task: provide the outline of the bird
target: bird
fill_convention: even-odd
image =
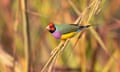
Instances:
[[[91,26],[92,25],[80,26],[77,24],[56,24],[52,22],[50,22],[47,26],[46,28],[53,36],[54,37],[57,39],[66,40],[64,39],[72,38],[74,35],[82,30],[87,28]]]

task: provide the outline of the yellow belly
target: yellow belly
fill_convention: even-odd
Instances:
[[[72,33],[63,34],[61,37],[62,40],[67,39],[72,37],[77,33],[75,32],[70,32]]]

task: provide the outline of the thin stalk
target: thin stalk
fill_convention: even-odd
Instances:
[[[78,9],[76,5],[75,7],[75,4],[70,0],[68,0],[69,3],[78,15],[81,15],[80,11]]]
[[[55,62],[59,54],[60,55],[62,53],[68,44],[70,39],[65,40],[67,41],[63,41],[64,43],[64,45],[60,48],[56,50],[57,52],[56,56],[55,54],[56,58],[55,56],[51,64],[48,69],[48,71],[50,71],[51,72],[52,70],[53,65]]]
[[[25,64],[26,62],[25,67],[26,68],[25,72],[31,72],[31,55],[32,57],[31,52],[31,46],[30,33],[29,22],[28,18],[28,14],[26,13],[27,7],[27,0],[20,0],[22,13],[23,24],[23,28],[24,42],[25,56],[26,60],[25,58],[26,61]]]
[[[41,71],[41,72],[45,72],[47,67],[49,67],[54,59],[55,57],[56,59],[56,55],[60,48],[64,45],[64,41],[61,41],[57,47],[58,48],[54,48],[56,49],[52,54],[45,65],[43,67]]]
[[[91,18],[95,13],[97,11],[100,4],[101,3],[99,0],[93,0],[95,1],[91,2],[91,4],[86,8],[84,10],[81,14],[81,21],[79,23],[80,25],[82,21],[86,21],[86,24],[88,24]],[[108,52],[108,51],[104,44],[103,43],[102,39],[100,37],[96,31],[92,28],[90,28],[91,33],[93,34],[98,41],[101,46],[105,51],[107,54]],[[88,14],[88,18],[89,19],[85,20],[85,16],[87,13],[87,9],[90,9],[88,8],[92,8],[92,9],[89,15]],[[75,11],[79,16],[80,11],[79,14],[77,9],[77,13],[75,9]],[[105,1],[105,0],[102,1],[102,2]]]

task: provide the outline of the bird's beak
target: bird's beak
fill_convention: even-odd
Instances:
[[[49,30],[50,30],[49,26],[47,26],[46,29]]]

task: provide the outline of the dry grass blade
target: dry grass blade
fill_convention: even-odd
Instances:
[[[85,25],[86,24],[88,24],[91,18],[96,12],[98,9],[101,2],[102,1],[97,0],[93,0],[95,1],[92,1],[90,5],[86,8],[84,10],[81,15],[81,22],[79,23],[80,25],[82,21],[86,21]],[[90,28],[91,33],[93,34],[98,41],[101,46],[105,51],[106,52],[108,53],[108,51],[104,44],[102,40],[96,31],[92,28]],[[87,21],[84,17],[87,15],[88,11],[87,13],[88,9],[90,9],[91,7],[91,10],[89,14],[88,15]],[[76,12],[77,14],[79,13],[77,12]],[[75,11],[76,11],[76,10],[75,9]],[[78,11],[78,10],[77,9],[77,11]]]
[[[58,57],[58,55],[60,55],[64,50],[65,49],[68,43],[68,44],[70,39],[67,39],[67,40],[63,41],[64,43],[62,47],[56,50],[54,53],[56,53],[56,54],[54,54],[55,56],[54,59],[52,60],[51,65],[49,66],[49,70],[48,71],[52,71],[52,67],[56,60],[56,59]],[[57,53],[56,53],[57,52]]]
[[[99,0],[95,0],[93,3],[93,6],[91,3],[91,10],[88,16],[88,18],[86,22],[87,22],[87,25],[93,15],[95,14],[100,4],[100,1]],[[94,4],[94,2],[95,2],[95,3]]]
[[[109,53],[107,49],[102,40],[96,31],[92,28],[90,28],[91,33],[93,34],[98,41],[101,46],[108,55]],[[95,4],[92,9],[89,15],[87,22],[88,23],[91,18],[97,11],[99,7],[101,1],[97,0],[96,0]]]
[[[26,11],[25,13],[27,6],[26,8],[27,4],[26,6],[27,3],[26,0],[20,0],[21,11],[22,15],[23,27],[24,43],[24,47],[25,51],[24,49],[25,53],[25,64],[26,62],[25,67],[25,72],[29,72],[30,70],[30,65],[29,67],[30,62],[29,59],[30,61],[29,57],[30,58],[29,54],[31,53],[29,52],[30,50],[30,48],[29,44],[30,46],[29,42],[30,42],[28,38],[28,26],[27,28],[28,24],[28,20],[26,19],[28,19],[26,13]]]
[[[82,14],[80,12],[71,0],[68,0],[69,3],[78,15]]]
[[[81,20],[81,16],[77,17],[79,18],[73,23],[75,24],[79,24],[80,20]]]
[[[99,43],[103,49],[108,55],[109,53],[107,49],[102,40],[99,36],[97,32],[92,28],[90,28],[91,33],[92,33]]]
[[[57,55],[56,53],[56,57],[55,55],[53,60],[52,60],[50,65],[49,66],[48,71],[54,71],[52,70],[55,63],[56,63]]]
[[[59,56],[61,52],[62,54],[62,52],[65,48],[67,45],[69,41],[69,39],[68,39],[64,41],[63,40],[61,41],[57,48],[55,48],[55,50],[52,54],[47,62],[41,71],[41,72],[45,72],[45,70],[48,66],[48,69],[50,72],[55,61],[58,56],[58,54]]]
[[[94,5],[90,7],[92,7],[92,9],[88,17],[86,24],[88,24],[89,21],[91,18],[95,14],[95,12],[97,12],[98,7],[98,9],[101,1],[98,0],[95,0],[95,3],[93,2]],[[91,33],[95,36],[95,38],[98,40],[99,43],[101,46],[108,53],[108,51],[107,48],[105,46],[101,38],[99,36],[96,31],[93,28],[90,28]],[[92,5],[92,4],[91,4]]]
[[[53,61],[56,57],[56,55],[58,51],[61,47],[62,45],[63,47],[64,41],[61,41],[57,47],[55,48],[56,50],[52,53],[50,57],[42,69],[41,72],[45,72],[48,66],[49,67],[51,64],[52,62],[53,64]]]

